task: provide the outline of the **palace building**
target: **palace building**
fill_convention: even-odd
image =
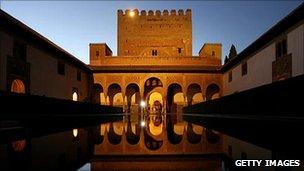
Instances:
[[[118,23],[117,29],[118,33],[118,56],[112,56],[112,50],[104,43],[90,43],[90,67],[93,71],[96,95],[95,101],[102,104],[119,106],[123,106],[126,111],[134,113],[137,109],[140,100],[146,101],[151,108],[156,101],[160,102],[164,108],[163,111],[168,112],[180,111],[183,106],[200,102],[221,96],[222,92],[222,76],[220,72],[222,51],[220,43],[205,43],[197,56],[192,56],[192,26],[191,9],[185,11],[181,10],[162,11],[156,10],[143,11],[133,10],[117,11]]]

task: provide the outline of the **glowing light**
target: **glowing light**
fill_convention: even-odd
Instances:
[[[129,17],[134,17],[135,16],[135,12],[134,11],[130,11],[129,15],[131,16]]]
[[[20,140],[12,142],[12,147],[15,152],[20,152],[24,150],[26,146],[26,140]]]
[[[145,101],[141,101],[140,104],[140,105],[143,109],[146,105],[146,102]]]
[[[73,136],[76,138],[78,135],[78,129],[73,129]]]
[[[78,99],[78,94],[75,92],[74,92],[72,97],[73,101],[77,101]]]
[[[140,125],[142,126],[140,127],[144,127],[146,125],[145,121],[141,121]]]

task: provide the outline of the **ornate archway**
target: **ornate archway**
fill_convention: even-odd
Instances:
[[[176,83],[173,83],[168,86],[167,95],[167,112],[172,113],[176,113],[177,111],[177,104],[178,106],[177,102],[184,101],[184,99],[182,91],[182,87],[181,85]],[[176,96],[178,94],[180,95],[178,96]],[[181,97],[180,94],[182,95]]]
[[[211,100],[217,98],[219,98],[220,94],[219,96],[220,89],[219,86],[213,83],[209,85],[208,86],[206,90],[206,100]]]
[[[107,96],[109,97],[109,102],[111,106],[115,105],[117,106],[123,104],[123,98],[121,92],[121,88],[119,84],[115,83],[111,84],[108,88],[108,92]]]
[[[190,105],[201,102],[203,101],[202,90],[200,85],[196,83],[193,83],[189,85],[187,89],[187,95],[188,105]]]

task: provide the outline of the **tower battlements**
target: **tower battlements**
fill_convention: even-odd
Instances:
[[[162,10],[164,11],[156,10],[143,10],[139,11],[138,9],[132,10],[127,9],[126,11],[120,10],[117,11],[118,21],[118,56],[158,56],[162,57],[167,56],[192,56],[192,22],[191,12],[190,8],[185,11],[181,9],[177,10]]]
[[[149,11],[144,10],[140,10],[140,11],[137,9],[132,10],[128,9],[124,11],[120,9],[120,10],[117,11],[117,15],[120,17],[123,16],[138,16],[142,17],[149,16],[160,16],[158,17],[165,16],[187,16],[191,17],[192,11],[191,13],[191,9],[188,9],[184,11],[183,9],[176,10],[174,9],[170,10],[170,11],[165,9],[165,10],[162,11],[158,10],[147,10]]]

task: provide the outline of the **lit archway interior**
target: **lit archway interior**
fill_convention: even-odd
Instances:
[[[113,83],[115,84],[111,84],[108,88],[108,91],[109,103],[111,106],[116,105],[122,105],[123,103],[123,97],[121,93],[121,88],[119,84]]]
[[[159,79],[155,77],[152,77],[148,79],[145,82],[144,88],[144,92],[145,96],[151,92],[156,88],[162,88],[163,86],[163,84],[160,79]]]
[[[173,102],[174,100],[174,104],[175,103],[178,105],[183,105],[184,103],[184,97],[183,93],[176,93],[174,96],[173,100],[174,98]]]
[[[123,105],[123,98],[122,93],[116,93],[113,98],[113,105],[115,106],[119,106]]]
[[[23,82],[24,81],[22,81],[19,79],[15,79],[12,83],[11,88],[11,92],[18,93],[25,93],[25,86]]]
[[[153,103],[157,101],[160,102],[162,105],[163,103],[163,99],[162,95],[158,92],[154,92],[152,93],[151,93],[148,99],[148,103],[151,107],[152,106],[155,104]]]
[[[133,83],[129,84],[126,88],[126,96],[127,108],[126,112],[131,113],[131,109],[133,112],[137,110],[136,109],[132,107],[135,106],[137,104],[138,106],[140,99],[139,86],[137,84]]]
[[[215,84],[209,84],[211,85],[207,86],[206,93],[206,100],[210,100],[215,99],[220,97],[220,93],[219,95],[220,90],[219,86]]]
[[[187,89],[187,95],[188,105],[190,105],[201,102],[204,100],[203,97],[201,87],[199,84],[193,83],[194,84],[190,84]]]
[[[72,100],[74,101],[78,101],[78,96],[77,92],[74,92],[72,96]]]
[[[193,95],[192,100],[192,104],[196,104],[202,102],[203,102],[203,98],[202,93],[197,93]]]
[[[100,84],[96,83],[93,85],[93,87],[94,103],[101,104],[103,104],[104,106],[105,102],[105,96],[103,92],[103,88]]]
[[[182,89],[181,85],[177,84],[178,83],[174,83],[168,86],[167,95],[167,109],[166,111],[170,113],[177,113],[178,107],[178,106],[180,103],[178,105],[177,101],[179,102],[183,101],[184,98],[182,97],[181,99],[180,96],[181,96],[180,93],[182,94]],[[178,94],[180,95],[177,95]],[[178,96],[175,96],[176,95]]]

